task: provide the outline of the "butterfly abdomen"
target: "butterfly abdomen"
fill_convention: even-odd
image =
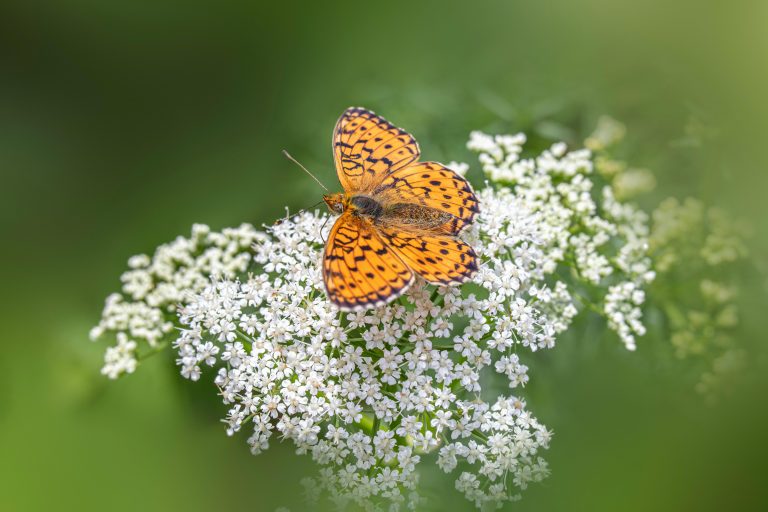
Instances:
[[[434,230],[439,228],[450,221],[454,218],[451,214],[431,207],[407,203],[396,203],[386,208],[381,217],[382,223],[391,226],[395,225],[403,227],[409,227],[417,229],[430,230]]]

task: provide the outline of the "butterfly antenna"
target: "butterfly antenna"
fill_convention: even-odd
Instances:
[[[311,177],[327,192],[329,192],[328,188],[315,176],[308,170],[299,162],[295,159],[285,150],[282,150],[283,154],[290,160],[299,166],[303,170]]]

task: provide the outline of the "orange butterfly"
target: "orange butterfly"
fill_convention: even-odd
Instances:
[[[417,142],[411,135],[372,112],[361,108],[348,108],[339,119],[333,132],[333,148],[336,171],[345,192],[323,196],[331,211],[340,215],[331,229],[324,251],[323,276],[328,298],[342,310],[360,310],[385,304],[402,295],[413,282],[416,273],[431,284],[448,285],[464,283],[477,271],[477,257],[471,246],[458,239],[459,232],[471,223],[479,210],[478,200],[468,182],[455,172],[436,162],[417,162],[420,152]]]

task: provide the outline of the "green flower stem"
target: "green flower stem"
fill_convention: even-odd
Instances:
[[[137,353],[136,358],[137,362],[141,362],[163,351],[169,344],[169,342],[165,341],[159,343],[146,352],[141,353]]]

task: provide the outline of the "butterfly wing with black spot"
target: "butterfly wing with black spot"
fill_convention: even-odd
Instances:
[[[323,262],[323,276],[327,294],[331,302],[343,310],[360,310],[385,304],[403,294],[414,280],[414,274],[392,248],[387,245],[369,222],[346,212],[336,220],[326,243]]]
[[[479,202],[468,181],[452,170],[439,163],[433,162],[423,162],[410,165],[388,175],[373,191],[371,195],[383,205],[396,205],[400,203],[414,204],[449,215],[439,232],[455,235],[472,223],[479,210]]]
[[[389,247],[395,251],[407,266],[431,284],[446,285],[461,284],[471,279],[478,269],[478,260],[475,252],[471,246],[457,238],[443,235],[415,234],[389,227],[380,227],[379,231]]]
[[[397,171],[418,160],[420,152],[417,142],[409,133],[393,125],[383,118],[368,110],[356,107],[352,107],[346,110],[338,120],[333,135],[333,153],[338,177],[345,191],[362,193],[369,192],[388,174]]]

